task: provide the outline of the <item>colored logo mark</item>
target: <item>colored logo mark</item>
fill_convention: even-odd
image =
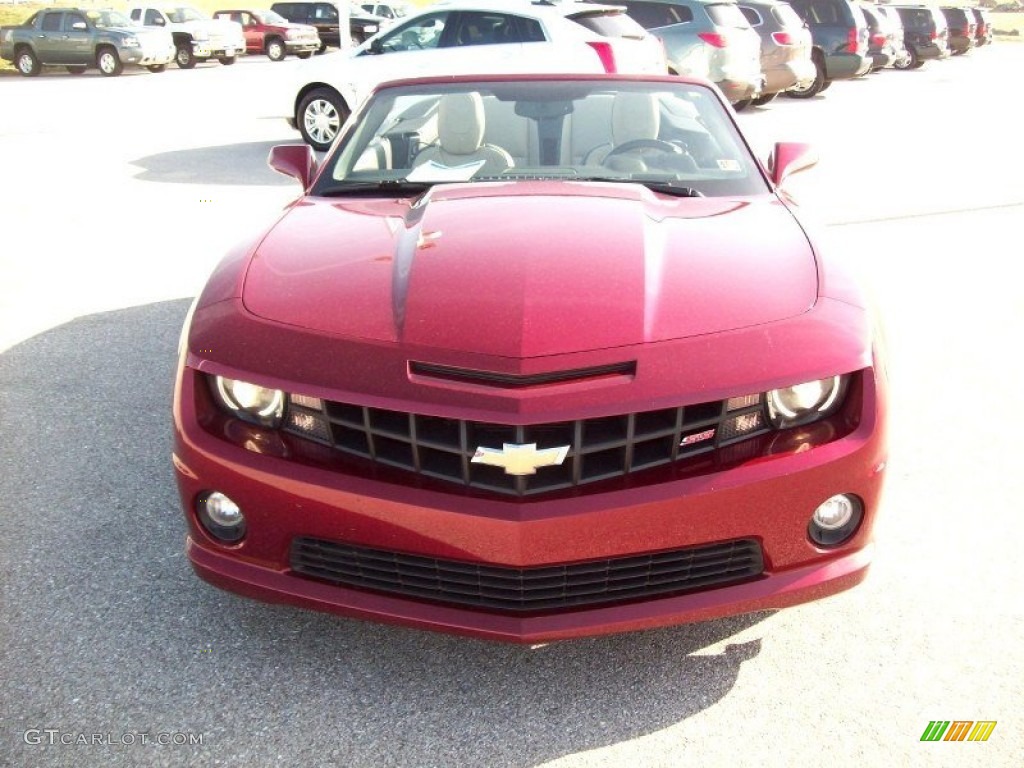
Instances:
[[[930,721],[921,737],[920,741],[987,741],[998,721]]]

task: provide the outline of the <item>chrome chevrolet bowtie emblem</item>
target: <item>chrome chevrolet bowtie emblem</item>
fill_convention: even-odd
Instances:
[[[506,475],[531,475],[536,473],[537,468],[562,464],[569,450],[569,446],[542,449],[538,450],[536,443],[526,444],[514,444],[504,443],[501,450],[480,446],[476,450],[471,462],[504,468]]]

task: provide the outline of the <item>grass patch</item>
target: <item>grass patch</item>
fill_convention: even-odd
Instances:
[[[996,32],[996,38],[1002,41],[1019,41],[1024,40],[1024,13],[989,13],[993,28]]]

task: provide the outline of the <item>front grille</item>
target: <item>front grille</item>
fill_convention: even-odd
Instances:
[[[635,601],[730,585],[757,578],[764,572],[763,557],[759,542],[748,538],[658,553],[523,569],[425,557],[307,538],[296,538],[291,545],[291,568],[297,573],[329,583],[377,591],[400,596],[510,613],[543,612]]]
[[[336,451],[439,480],[507,495],[522,496],[573,488],[712,453],[728,445],[769,431],[761,396],[753,396],[741,406],[728,411],[726,400],[605,417],[529,425],[506,425],[423,415],[306,398],[293,398],[283,427],[287,432],[334,447]],[[502,453],[506,445],[524,446],[535,445],[537,450],[566,449],[562,462],[536,468],[535,474],[508,474],[503,467],[481,462],[480,450]]]

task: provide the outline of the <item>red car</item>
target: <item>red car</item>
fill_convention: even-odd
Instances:
[[[777,144],[768,170],[755,159],[719,92],[709,84],[676,77],[601,76],[444,77],[386,84],[374,91],[320,166],[307,146],[276,147],[270,165],[301,180],[305,193],[273,224],[223,260],[195,302],[183,330],[174,401],[174,467],[188,526],[187,552],[197,573],[212,584],[255,598],[415,627],[528,643],[659,626],[791,605],[850,589],[867,575],[886,460],[886,379],[872,312],[855,282],[814,243],[778,184],[815,160],[805,145]]]
[[[321,48],[321,42],[316,28],[310,25],[292,23],[273,11],[267,10],[254,11],[248,10],[221,10],[214,13],[214,18],[234,21],[242,25],[248,54],[265,54],[273,61],[281,61],[290,53],[302,58],[308,58]]]

